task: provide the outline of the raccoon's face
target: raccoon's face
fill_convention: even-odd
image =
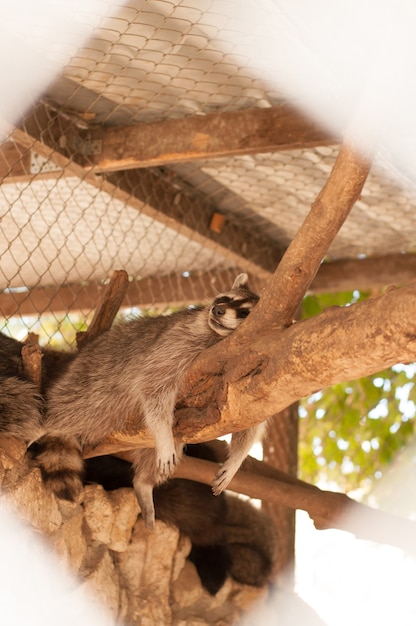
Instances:
[[[258,301],[259,297],[248,289],[248,279],[247,274],[239,274],[235,280],[231,290],[216,297],[210,308],[208,321],[209,325],[218,335],[225,336],[234,331],[247,316]]]

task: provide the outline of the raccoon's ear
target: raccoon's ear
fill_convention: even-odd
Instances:
[[[233,290],[235,290],[239,288],[247,288],[248,286],[248,275],[245,273],[240,273],[236,278],[233,284],[232,289]]]

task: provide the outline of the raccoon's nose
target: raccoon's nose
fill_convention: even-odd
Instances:
[[[225,307],[224,307],[217,305],[218,306],[214,306],[213,311],[214,316],[219,317],[223,316],[224,315],[226,310]]]

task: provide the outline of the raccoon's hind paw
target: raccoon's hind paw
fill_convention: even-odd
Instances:
[[[235,473],[231,468],[227,468],[226,463],[220,468],[212,482],[212,491],[215,496],[219,495],[227,488],[233,477]]]

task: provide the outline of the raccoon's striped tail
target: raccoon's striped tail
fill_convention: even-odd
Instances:
[[[71,501],[78,501],[82,492],[83,488],[84,465],[81,452],[81,447],[77,439],[73,437],[58,437],[45,435],[34,444],[33,449],[34,457],[41,471],[43,480],[47,488],[55,494],[58,498]]]

